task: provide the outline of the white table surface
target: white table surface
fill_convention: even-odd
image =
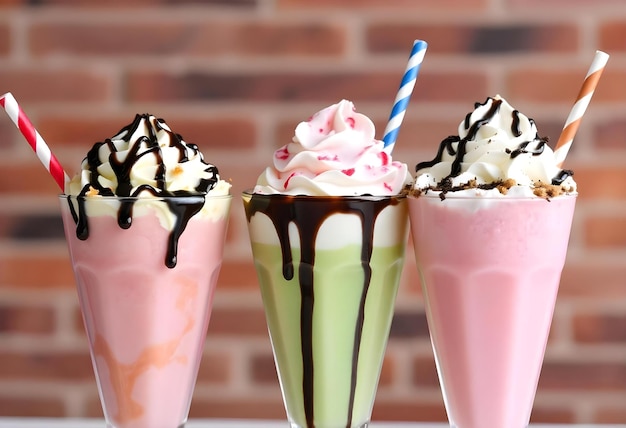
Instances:
[[[12,418],[0,417],[0,428],[105,428],[104,420],[94,419],[61,419],[39,418]],[[269,421],[205,419],[203,420],[193,420],[188,422],[184,428],[288,428],[287,421]],[[370,425],[370,428],[448,428],[448,424],[436,423],[423,423],[375,422]],[[626,428],[626,425],[531,425],[529,428]]]

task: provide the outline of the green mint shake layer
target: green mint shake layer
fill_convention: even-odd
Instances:
[[[267,228],[274,228],[275,244],[258,242],[251,229],[252,247],[277,366],[289,418],[300,427],[347,427],[362,426],[369,421],[387,340],[404,259],[407,226],[406,200],[403,196],[378,198],[310,197],[278,195],[250,195],[244,203],[249,221],[260,215],[267,216],[273,225],[250,223],[268,235]],[[339,216],[348,219],[359,228],[333,227],[333,218]],[[325,250],[315,243],[326,239],[336,239],[337,245]],[[379,246],[375,239],[375,229],[388,234]],[[320,233],[327,235],[319,241]]]

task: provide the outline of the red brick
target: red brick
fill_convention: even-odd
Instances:
[[[195,396],[191,404],[190,415],[190,419],[197,418],[216,418],[239,419],[263,419],[286,420],[286,416],[279,389],[277,385],[274,393],[269,393],[264,391],[262,395],[255,399],[247,398],[238,398],[237,400],[221,399],[217,398],[213,399]]]
[[[504,87],[509,99],[537,102],[565,103],[572,106],[583,81],[589,64],[568,63],[568,67],[555,70],[544,70],[533,68],[524,68],[516,67],[507,75]],[[626,76],[623,72],[612,70],[607,67],[594,93],[593,104],[610,101],[615,102],[623,100],[626,94],[626,90],[621,83]],[[590,53],[589,60],[590,64],[592,57]]]
[[[96,117],[84,117],[45,111],[39,114],[36,121],[38,130],[45,139],[51,148],[70,147],[79,149],[81,153],[86,154],[93,144],[113,136],[124,126],[133,120],[135,114],[109,116],[100,114]],[[69,165],[65,168],[70,169],[69,167],[75,165]]]
[[[626,278],[626,267],[623,263],[615,264],[606,263],[598,264],[593,264],[582,262],[569,261],[565,265],[562,275],[559,293],[563,298],[576,297],[587,299],[602,299],[609,300],[626,298],[626,287],[624,287],[624,278]]]
[[[551,424],[565,424],[574,423],[576,419],[573,409],[563,409],[556,407],[548,407],[547,405],[541,406],[535,404],[532,410],[530,422],[532,423]]]
[[[545,391],[552,390],[560,390],[601,391],[622,391],[626,385],[626,364],[604,362],[600,363],[588,362],[545,361],[544,363],[539,382],[539,390]]]
[[[25,3],[26,3],[26,0],[0,0],[0,7],[10,8],[11,7],[20,6]]]
[[[8,23],[0,23],[0,56],[8,56],[10,52],[10,49],[12,38],[11,32]]]
[[[592,422],[600,424],[622,424],[626,423],[626,409],[622,408],[624,407],[620,405],[615,407],[599,406],[596,410]]]
[[[220,166],[220,173],[223,179],[232,180],[231,194],[233,195],[233,199],[231,211],[231,220],[236,216],[239,218],[245,218],[244,212],[242,206],[241,193],[254,187],[259,176],[271,162],[272,153],[269,150],[264,158],[256,155],[251,155],[242,162],[235,164],[224,165]],[[232,220],[229,225],[229,234],[238,225]],[[247,228],[238,232],[247,239]]]
[[[576,341],[584,343],[615,343],[620,344],[626,342],[626,316],[606,314],[578,314],[573,317],[572,323],[573,329],[573,334]]]
[[[621,151],[625,149],[624,142],[624,135],[626,135],[626,120],[621,119],[606,120],[596,124],[593,128],[593,134],[591,141],[595,147],[612,151]]]
[[[390,353],[386,353],[384,357],[378,384],[379,387],[390,386],[392,385],[394,380],[396,369],[396,361]]]
[[[78,301],[76,301],[77,305],[73,312],[73,321],[74,328],[76,333],[85,337],[84,341],[88,339],[86,339],[86,334],[84,324],[80,307],[78,305]]]
[[[626,21],[610,21],[601,24],[599,31],[599,45],[601,49],[610,52],[615,53],[626,50]]]
[[[584,224],[585,240],[586,245],[591,248],[623,248],[626,244],[626,218],[620,216],[614,217],[603,215],[599,216],[589,217]]]
[[[439,382],[434,357],[428,357],[418,356],[412,361],[413,373],[413,382],[418,388],[431,387],[439,387]]]
[[[404,310],[396,310],[391,326],[390,337],[397,340],[415,340],[415,338],[422,338],[428,339],[429,335],[428,327],[426,317],[423,310],[410,311]]]
[[[251,380],[260,384],[277,384],[278,379],[273,356],[272,354],[262,354],[258,355],[252,355],[250,359],[250,366]]]
[[[197,144],[204,154],[207,161],[212,162],[211,151],[225,149],[229,151],[236,150],[251,149],[255,147],[257,140],[257,133],[255,124],[249,120],[244,118],[224,117],[180,117],[173,116],[169,119],[165,119],[175,132],[182,134],[186,142]]]
[[[164,22],[156,23],[143,20],[139,22],[132,22],[128,24],[112,22],[97,24],[91,22],[85,23],[74,21],[47,22],[33,26],[30,33],[30,48],[36,55],[44,55],[61,53],[65,54],[95,56],[113,56],[171,54],[186,50],[185,46],[181,46],[181,38],[185,30],[182,25],[174,22]],[[198,34],[198,29],[189,25],[190,35]]]
[[[159,8],[167,13],[169,7],[173,7],[171,0],[109,0],[105,3],[97,2],[90,0],[37,0],[36,6],[61,7],[71,6],[73,8],[81,8],[87,10],[91,9],[96,10],[135,9],[141,6],[159,6]],[[258,0],[176,0],[175,6],[180,6],[188,4],[192,6],[199,4],[206,6],[214,6],[236,8],[244,7],[251,8],[256,6]],[[28,5],[32,6],[34,2],[27,0],[0,0],[0,7],[4,4],[11,5]]]
[[[582,164],[576,167],[575,174],[575,178],[578,186],[579,196],[579,200],[626,200],[626,186],[618,185],[607,185],[607,183],[626,183],[626,168],[619,166],[606,165],[598,166]]]
[[[573,102],[583,81],[585,75],[582,66],[580,72],[576,72],[570,67],[556,71],[546,71],[534,69],[521,69],[517,66],[509,74],[506,79],[505,86],[509,99],[524,100],[539,102]]]
[[[172,114],[166,109],[158,111],[148,112],[164,119],[173,131],[182,135],[186,142],[196,144],[204,152],[206,160],[210,162],[210,150],[221,149],[227,146],[229,150],[248,149],[254,147],[256,140],[256,131],[254,123],[246,119],[227,117],[183,116],[179,114]],[[133,120],[134,114],[99,117],[79,117],[53,113],[38,116],[37,127],[40,133],[45,136],[46,142],[52,147],[70,146],[79,148],[86,153],[89,148],[95,143],[114,136],[122,128]]]
[[[29,114],[29,105],[38,102],[102,102],[106,100],[111,86],[109,79],[105,76],[94,72],[83,70],[74,66],[66,69],[47,69],[40,67],[33,69],[26,69],[4,68],[0,69],[0,79],[3,83],[3,88],[9,88],[26,113]]]
[[[92,367],[90,357],[88,352],[36,352],[24,353],[5,351],[0,353],[0,378],[7,380],[27,379],[34,380],[71,381],[86,380],[92,380],[94,376]]]
[[[420,71],[419,82],[414,90],[413,95],[415,99],[425,103],[436,102],[454,102],[471,103],[477,100],[485,100],[488,87],[486,77],[483,73],[467,70],[460,72],[433,72],[429,71],[424,67],[423,71]],[[460,121],[461,118],[457,117],[456,120]]]
[[[134,102],[186,100],[194,101],[203,100],[248,100],[257,102],[282,100],[299,101],[318,101],[322,103],[335,103],[338,96],[357,101],[375,101],[392,102],[401,78],[401,73],[371,73],[353,72],[320,74],[298,73],[250,74],[234,73],[224,74],[193,72],[177,74],[169,74],[152,71],[136,71],[129,73],[128,82],[129,99]],[[486,90],[486,76],[481,73],[465,71],[433,74],[423,73],[420,77],[420,83],[414,92],[417,99],[432,101],[447,101],[483,98]]]
[[[0,194],[7,195],[44,195],[51,197],[60,193],[60,189],[47,170],[38,161],[35,154],[33,152],[32,157],[27,163],[21,163],[17,161],[11,163],[3,164],[0,170]],[[15,177],[21,177],[17,181]],[[24,140],[23,144],[27,144]]]
[[[250,55],[277,56],[285,55],[334,56],[342,54],[345,49],[345,29],[322,22],[274,23],[276,22],[207,20],[198,23],[172,19],[165,22],[161,19],[154,21],[145,19],[140,22],[108,22],[100,24],[74,22],[65,20],[34,25],[31,31],[30,46],[34,53],[39,55],[64,54],[95,56],[166,55],[181,55],[196,56],[246,54]]]
[[[232,360],[229,354],[225,353],[209,352],[204,352],[198,374],[198,383],[207,382],[214,384],[227,384],[232,376]]]
[[[393,9],[400,10],[404,13],[414,10],[417,13],[432,10],[447,10],[451,11],[474,10],[480,10],[487,7],[488,2],[485,0],[442,0],[435,2],[424,0],[389,0],[382,2],[379,0],[319,0],[315,2],[315,9],[348,9],[352,11],[361,9],[365,10],[370,9]],[[306,0],[277,0],[277,7],[288,9],[297,8],[308,9],[312,8],[310,1]]]
[[[373,421],[417,421],[440,422],[448,422],[444,406],[443,401],[435,403],[425,403],[414,400],[400,400],[376,399],[374,403],[372,418]]]
[[[220,271],[219,282],[220,289],[245,289],[252,290],[255,292],[259,289],[257,276],[252,260],[245,262],[234,262],[226,261],[224,262]]]
[[[0,397],[0,415],[10,417],[65,417],[65,406],[62,397],[46,398],[24,397]]]
[[[541,10],[556,10],[561,11],[565,8],[572,11],[577,11],[581,13],[593,12],[603,7],[618,6],[622,5],[621,0],[594,0],[593,4],[587,0],[506,0],[512,7],[525,11],[530,7],[532,7],[534,11],[537,8],[541,8]]]
[[[53,308],[22,305],[13,305],[15,306],[2,305],[0,308],[0,333],[48,334],[53,333],[55,329],[55,316]]]
[[[404,52],[408,54],[411,45],[406,43],[413,40],[417,33],[422,40],[432,41],[427,54],[426,61],[431,55],[442,54],[476,53],[480,54],[509,53],[513,52],[552,53],[574,52],[578,46],[579,35],[577,27],[570,24],[553,24],[549,25],[527,24],[504,25],[491,23],[479,24],[453,24],[439,23],[430,25],[387,23],[383,22],[371,25],[368,29],[366,36],[369,50],[375,53]]]
[[[89,400],[87,400],[87,404],[85,405],[85,409],[84,413],[86,417],[95,418],[103,418],[103,413],[101,403],[99,398],[97,394],[97,390],[94,382],[95,395],[93,394],[91,395]]]
[[[23,290],[27,288],[40,289],[49,288],[73,288],[75,283],[70,261],[69,258],[56,258],[42,257],[31,255],[22,255],[18,256],[4,255],[0,257],[0,287],[13,287]]]
[[[212,311],[211,320],[209,326],[209,344],[212,336],[223,336],[228,335],[243,338],[254,336],[262,336],[267,337],[268,334],[263,309],[226,308],[216,307]]]
[[[412,234],[409,238],[406,249],[405,263],[402,274],[401,279],[400,293],[405,292],[408,294],[422,297],[422,289],[421,280],[415,260]]]
[[[232,46],[223,46],[225,53],[233,52],[240,52],[245,54],[269,56],[292,55],[299,57],[306,55],[310,57],[321,56],[328,56],[335,57],[344,54],[346,47],[346,27],[314,22],[308,23],[299,22],[286,24],[252,23],[241,25],[233,39]],[[211,34],[205,36],[218,38],[222,46],[224,39],[219,37],[219,33],[211,30]]]
[[[18,138],[22,138],[17,129],[11,121],[6,119],[3,116],[3,120],[0,120],[0,149],[4,150],[12,147],[17,144]]]

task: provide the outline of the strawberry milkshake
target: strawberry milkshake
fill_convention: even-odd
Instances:
[[[458,135],[449,137],[442,142],[434,160],[417,164],[417,174],[409,201],[410,218],[417,266],[421,277],[430,333],[446,408],[451,425],[460,428],[522,428],[528,425],[549,332],[562,269],[564,265],[577,192],[572,171],[560,170],[546,139],[539,138],[534,121],[515,110],[501,97],[495,96],[476,106],[459,125]]]
[[[374,139],[374,126],[369,118],[356,112],[351,102],[344,100],[322,110],[296,127],[294,141],[275,151],[273,162],[260,176],[254,189],[243,194],[253,254],[258,276],[279,379],[288,418],[292,428],[348,428],[365,427],[369,423],[391,322],[403,263],[408,230],[407,200],[402,191],[411,181],[406,165],[392,160],[383,150],[383,142]]]
[[[186,422],[209,321],[213,295],[220,267],[230,205],[229,184],[220,179],[217,168],[207,163],[195,145],[185,143],[179,135],[172,132],[163,120],[149,115],[137,115],[134,121],[112,138],[95,144],[82,163],[81,171],[70,181],[68,195],[60,195],[64,227],[77,284],[78,295],[107,426],[114,428],[178,428]]]

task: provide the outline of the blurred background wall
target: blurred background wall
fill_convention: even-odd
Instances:
[[[242,206],[236,195],[253,184],[276,148],[290,140],[295,125],[325,106],[346,97],[375,121],[380,139],[414,38],[426,39],[430,45],[393,157],[411,165],[432,156],[440,140],[453,133],[474,102],[499,93],[537,122],[540,133],[556,141],[596,48],[612,55],[565,166],[575,170],[580,193],[568,257],[533,415],[534,422],[626,422],[626,7],[623,0],[117,0],[98,2],[85,0],[0,0],[0,94],[11,90],[70,173],[74,173],[89,146],[114,134],[140,111],[161,116],[188,141],[199,145],[208,160],[218,165],[223,177],[232,180],[235,197],[224,262],[191,417],[285,418],[250,254]],[[97,416],[101,414],[59,216],[57,188],[4,113],[0,112],[0,415]],[[374,412],[376,420],[445,420],[412,252],[410,247]]]

